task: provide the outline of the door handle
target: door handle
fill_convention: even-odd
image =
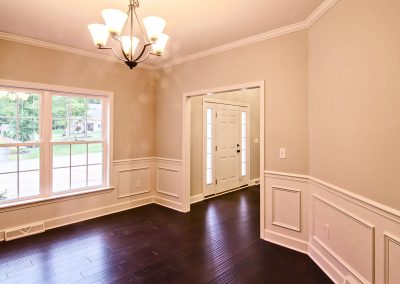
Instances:
[[[237,149],[237,153],[240,153],[242,151],[238,150]]]

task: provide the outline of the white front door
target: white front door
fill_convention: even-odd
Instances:
[[[239,134],[240,121],[239,106],[221,104],[217,104],[216,133],[216,193],[218,193],[235,188],[240,187],[240,174],[239,170],[240,162],[240,149],[239,144],[240,138]]]

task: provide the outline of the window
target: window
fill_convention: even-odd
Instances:
[[[247,175],[247,160],[246,144],[247,138],[246,134],[247,128],[246,115],[247,115],[245,111],[242,111],[241,114],[241,176],[243,177]]]
[[[213,143],[212,126],[213,128],[212,116],[212,112],[213,114],[212,108],[207,108],[206,111],[206,184],[208,185],[213,184],[213,146],[212,148]]]
[[[43,197],[74,191],[84,191],[90,189],[104,187],[108,185],[109,142],[107,125],[108,119],[109,96],[103,95],[68,94],[57,92],[5,88],[0,86],[0,203]]]

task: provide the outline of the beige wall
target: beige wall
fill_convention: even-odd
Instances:
[[[265,148],[266,170],[282,171],[303,174],[308,173],[308,51],[308,34],[306,30],[277,38],[265,41],[201,59],[185,63],[160,71],[156,107],[156,155],[161,157],[182,159],[182,94],[185,92],[242,83],[265,80],[266,85],[265,116],[266,143]],[[278,151],[280,147],[287,147],[287,160],[279,159]]]
[[[396,0],[367,1],[363,0],[341,0],[309,30],[310,66],[309,81],[310,91],[309,95],[310,147],[310,174],[316,177],[396,209],[400,209],[400,115],[400,38],[399,34],[400,20],[400,1]]]
[[[155,80],[151,79],[154,72],[141,69],[130,70],[126,65],[71,54],[43,48],[20,44],[8,41],[0,40],[0,79],[49,84],[98,90],[114,91],[114,160],[154,156],[154,150],[155,96],[154,91]]]
[[[191,196],[202,194],[203,190],[203,167],[202,169],[203,161],[203,109],[202,107],[203,97],[234,102],[247,103],[250,107],[250,180],[252,180],[260,178],[260,150],[259,143],[254,143],[255,138],[259,139],[260,115],[259,93],[261,89],[257,88],[258,89],[253,89],[234,91],[214,94],[209,96],[196,96],[191,99],[191,170]]]

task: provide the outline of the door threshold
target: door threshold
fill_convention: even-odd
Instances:
[[[209,199],[223,195],[237,191],[253,186],[253,185],[246,184],[236,188],[228,190],[223,192],[210,195],[204,197],[204,200]]]

